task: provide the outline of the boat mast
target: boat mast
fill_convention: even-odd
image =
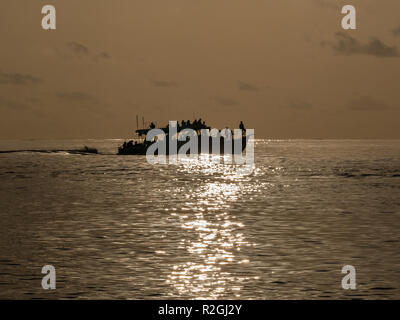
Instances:
[[[138,120],[139,122],[138,117],[138,115],[136,115],[136,129],[137,131],[139,129],[138,124]],[[137,140],[139,137],[136,131],[135,130],[135,135],[134,135]]]

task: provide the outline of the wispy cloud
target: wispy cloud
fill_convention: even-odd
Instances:
[[[81,43],[75,41],[71,41],[66,44],[66,48],[65,48],[61,50],[57,50],[58,52],[63,58],[68,59],[74,59],[72,58],[81,59],[88,59],[97,62],[97,61],[106,60],[110,59],[110,55],[106,52],[104,51],[100,52],[96,52],[92,50],[87,46]]]
[[[389,108],[388,104],[373,97],[366,95],[354,99],[348,102],[347,106],[347,109],[357,111],[381,111],[389,109]]]
[[[75,91],[73,92],[60,92],[56,94],[57,97],[65,101],[72,102],[84,102],[97,103],[98,101],[95,97],[87,93]]]
[[[11,110],[15,112],[19,112],[24,115],[27,111],[31,114],[36,117],[43,118],[44,114],[38,107],[41,102],[42,101],[38,99],[33,97],[26,97],[25,99],[13,100],[6,99],[2,98],[0,98],[0,109],[6,109]]]
[[[89,51],[88,47],[87,47],[84,45],[77,42],[69,42],[67,45],[70,51],[75,54],[75,55],[80,57],[87,56],[88,56],[90,52]]]
[[[60,92],[56,93],[56,97],[62,102],[75,110],[81,110],[83,109],[97,116],[102,115],[112,116],[110,105],[106,102],[101,100],[89,93],[84,92],[80,91],[69,91],[67,92]]]
[[[392,30],[393,35],[398,36],[400,36],[400,26]]]
[[[42,100],[40,98],[34,97],[27,97],[26,96],[25,101],[32,105],[37,105],[42,103]]]
[[[286,108],[298,110],[308,110],[313,108],[312,104],[310,102],[302,100],[298,100],[292,99],[285,105],[284,105]]]
[[[338,10],[340,8],[338,4],[334,2],[337,0],[312,0],[313,3],[315,3],[324,8],[328,8]]]
[[[219,104],[219,105],[229,107],[236,106],[240,104],[238,102],[234,100],[229,98],[217,97],[212,97],[212,101],[213,100]]]
[[[353,55],[369,55],[381,58],[400,57],[400,52],[396,46],[391,46],[387,45],[382,41],[376,38],[370,39],[367,43],[363,43],[346,33],[342,32],[338,32],[335,34],[336,42],[331,45],[335,53],[348,56]]]
[[[5,108],[15,110],[24,110],[28,108],[28,104],[16,101],[0,98],[0,108]]]
[[[246,91],[258,91],[261,90],[257,87],[249,83],[243,81],[239,81],[237,82],[238,88],[239,90]]]
[[[157,87],[170,88],[178,86],[176,85],[178,84],[173,81],[157,80],[150,80],[153,85]]]
[[[110,59],[110,55],[106,52],[102,52],[98,54],[95,56],[95,59]]]
[[[43,80],[39,78],[29,74],[15,73],[9,73],[1,71],[0,72],[0,84],[5,84],[22,85],[35,84],[43,82]]]

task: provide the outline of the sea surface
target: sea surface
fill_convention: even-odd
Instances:
[[[210,162],[204,159],[186,161],[177,165],[149,165],[144,156],[116,156],[116,148],[123,140],[30,141],[0,141],[0,151],[37,150],[12,153],[0,152],[0,298],[14,299],[284,299],[400,299],[400,141],[348,140],[255,140],[255,171],[250,175],[239,175],[235,166]],[[56,290],[42,290],[42,267],[49,264],[56,268]],[[346,264],[356,268],[356,290],[343,290],[341,283],[344,276],[341,271]],[[84,155],[64,151],[50,152],[35,152],[39,150],[71,150],[86,146],[98,148],[100,154]]]

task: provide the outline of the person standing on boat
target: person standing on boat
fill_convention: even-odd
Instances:
[[[239,127],[243,132],[246,132],[246,130],[242,121],[241,120]]]

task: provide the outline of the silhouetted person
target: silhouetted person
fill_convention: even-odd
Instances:
[[[242,121],[241,120],[239,127],[242,131],[246,132],[246,130]]]
[[[155,128],[155,124],[152,122],[151,121],[150,128],[150,129],[154,129]]]

